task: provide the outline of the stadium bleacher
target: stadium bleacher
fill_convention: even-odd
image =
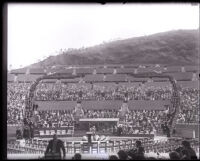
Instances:
[[[130,110],[166,110],[166,106],[170,106],[171,102],[169,100],[161,101],[145,100],[147,101],[143,100],[131,100],[128,102],[128,106]]]
[[[10,82],[14,82],[15,78],[15,75],[13,74],[8,74],[7,77],[7,81]]]
[[[136,68],[117,68],[117,74],[123,74],[130,73],[134,73],[135,69]]]
[[[132,86],[136,87],[140,86],[142,82],[119,82],[118,84],[129,88],[134,87]]]
[[[76,101],[35,101],[35,105],[36,104],[38,105],[38,109],[39,111],[52,110],[65,110],[63,109],[69,110],[73,110],[77,103]]]
[[[19,69],[11,70],[11,72],[9,73],[14,74],[25,74],[27,70],[26,68],[23,68]]]
[[[199,71],[199,67],[197,66],[184,66],[186,72],[195,72]]]
[[[32,82],[36,80],[38,78],[42,76],[43,75],[39,75],[25,74],[19,74],[17,77],[17,81],[22,82]]]
[[[148,87],[154,86],[155,88],[155,86],[163,88],[161,87],[168,87],[170,89],[169,87],[173,88],[172,87],[172,86],[170,82],[168,81],[169,82],[165,81],[167,82],[147,82],[144,84],[144,88],[147,87]]]
[[[40,82],[49,83],[55,83],[56,81],[56,79],[44,79]]]
[[[191,72],[175,72],[171,73],[164,73],[171,76],[174,78],[176,79],[174,80],[181,81],[191,81],[193,76],[193,73]]]
[[[65,69],[62,69],[57,71],[56,73],[59,73],[64,74],[62,73],[67,74],[72,74],[73,73],[73,69],[72,68],[68,69],[69,68]]]
[[[188,88],[197,89],[198,91],[199,87],[199,81],[179,81],[176,83],[182,87],[180,88]]]
[[[43,68],[30,68],[29,73],[32,74],[42,75],[46,73],[45,72]]]
[[[104,79],[104,75],[102,74],[95,74],[93,75],[86,75],[83,79],[84,81],[89,82],[102,82]]]
[[[92,74],[93,73],[93,69],[91,68],[77,68],[76,71],[77,74]]]
[[[61,79],[61,82],[64,83],[78,83],[80,80],[80,78],[75,78],[73,79]]]
[[[135,77],[127,76],[127,81],[130,82],[146,82],[150,79],[148,78],[137,78]]]
[[[150,68],[137,68],[137,72],[139,73],[143,73],[152,72]]]
[[[165,110],[165,107],[170,105],[170,101],[169,100],[161,101],[142,100],[141,100],[131,100],[127,103],[130,110]],[[123,101],[118,100],[100,101],[84,101],[84,99],[81,103],[81,105],[83,109],[102,110],[106,109],[107,110],[119,110],[123,103]],[[38,106],[38,110],[70,110],[74,109],[77,104],[77,102],[75,101],[35,101],[35,105],[36,103]]]
[[[122,82],[126,81],[126,75],[122,74],[107,74],[105,80],[105,81],[110,82]]]
[[[169,81],[169,79],[167,78],[161,78],[153,77],[152,80],[156,82]]]
[[[182,67],[180,66],[167,66],[166,70],[162,71],[165,73],[169,73],[178,72],[182,72],[181,68],[182,70]]]
[[[126,76],[126,73],[135,73],[135,66],[124,66],[124,69],[116,65],[105,68],[101,67],[85,68],[76,69],[76,74],[86,74],[84,78],[66,79],[61,79],[61,83],[64,83],[70,87],[76,86],[77,90],[84,89],[88,89],[101,87],[99,91],[103,89],[102,87],[108,91],[116,88],[121,85],[129,89],[139,87],[134,94],[130,92],[127,96],[138,94],[140,97],[141,90],[151,93],[153,91],[156,95],[169,94],[169,97],[163,97],[163,100],[153,100],[147,95],[142,96],[137,100],[133,100],[134,97],[127,101],[127,104],[130,111],[164,111],[169,107],[171,107],[171,96],[172,86],[167,78],[152,78],[150,82],[148,78],[139,78],[128,76]],[[196,116],[189,118],[187,118],[188,111],[194,115],[198,113],[197,106],[198,99],[196,95],[199,90],[199,80],[193,80],[194,75],[197,71],[195,66],[185,66],[184,71],[182,67],[179,66],[175,67],[167,67],[166,71],[163,67],[147,66],[149,67],[143,68],[139,67],[138,73],[152,71],[162,71],[164,75],[168,75],[172,76],[177,80],[177,84],[180,88],[181,104],[181,111],[179,111],[180,117],[180,123],[177,122],[176,130],[178,136],[193,137],[198,137],[198,130],[195,129],[197,125],[195,122]],[[10,72],[13,74],[8,74],[8,83],[9,87],[8,92],[8,100],[9,104],[8,109],[9,113],[8,118],[10,124],[18,124],[18,118],[21,117],[16,114],[19,113],[19,102],[24,108],[25,100],[25,96],[28,91],[30,84],[26,84],[33,82],[44,74],[41,69],[35,69],[29,69],[28,75],[26,70],[16,71]],[[105,98],[101,100],[82,100],[81,105],[84,110],[96,111],[101,110],[119,110],[123,104],[123,99],[119,100],[114,97],[109,100],[104,100]],[[77,103],[76,99],[73,101],[65,101],[61,100],[57,101],[35,101],[34,104],[38,104],[38,111],[45,111],[66,110],[73,111]],[[35,153],[39,154],[43,154],[46,146],[44,143],[40,148],[39,142],[35,143],[28,143],[31,145],[24,148],[20,148],[18,143],[9,144],[8,153],[12,153],[16,154],[19,153],[23,154],[27,153],[31,154]],[[162,143],[142,142],[144,143],[146,154],[150,151],[155,153],[163,151],[167,154],[181,143],[169,142]],[[120,142],[118,147],[117,140],[112,143],[110,142],[106,144],[106,149],[116,154],[117,149],[119,150],[134,146],[134,141],[131,145]],[[56,72],[72,74],[75,69],[66,69],[66,70],[54,68],[55,69],[49,69],[49,72]],[[54,84],[58,80],[56,79],[45,79],[40,82],[51,84]],[[199,142],[192,141],[190,142],[197,152],[198,150]],[[73,142],[71,152],[74,153],[74,145]],[[92,74],[95,68],[98,74]],[[18,82],[14,83],[16,74]],[[110,92],[112,96],[118,92]],[[24,113],[22,108],[20,112]],[[74,94],[78,95],[75,90]],[[157,98],[152,95],[153,99]],[[114,74],[115,68],[117,72]],[[93,85],[89,84],[93,81]],[[147,97],[147,101],[146,99],[142,97]],[[114,98],[117,100],[112,100]]]
[[[96,68],[97,75],[98,74],[112,74],[113,73],[113,69],[111,68]]]

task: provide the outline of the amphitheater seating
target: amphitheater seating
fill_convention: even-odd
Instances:
[[[119,64],[115,64],[117,65],[114,64],[112,65],[107,65],[107,68],[114,68],[112,69],[116,68],[120,68],[121,65]]]
[[[137,72],[139,73],[143,73],[152,72],[150,68],[137,68]]]
[[[41,82],[48,83],[54,83],[58,80],[54,79],[44,79],[42,80],[41,81]]]
[[[7,77],[7,81],[10,82],[14,82],[15,75],[13,74],[8,74]]]
[[[113,73],[113,69],[111,68],[97,68],[96,70],[97,74],[112,74]]]
[[[109,101],[82,101],[82,107],[85,109],[92,110],[105,109],[110,110],[115,109],[119,109],[120,106],[121,108],[122,101],[116,100],[111,100]]]
[[[170,105],[170,101],[169,100],[161,101],[160,100],[156,101],[148,100],[149,101],[141,100],[131,100],[128,102],[128,106],[130,110],[142,110],[140,109],[145,110],[165,110],[165,106],[169,106]]]
[[[131,83],[127,82],[119,82],[119,86],[120,85],[127,87],[130,87],[128,88],[133,87],[137,87],[141,85],[141,82],[129,82]]]
[[[112,74],[111,75],[109,74],[107,76],[106,74],[106,78],[105,81],[110,82],[122,82],[126,81],[126,75],[122,74],[116,74],[118,75]]]
[[[161,73],[165,71],[164,67],[148,67],[148,69],[152,72],[161,72]]]
[[[167,82],[147,82],[144,84],[144,88],[147,87],[155,86],[158,87],[162,87],[160,88],[165,87],[172,86],[170,82],[169,81]]]
[[[91,68],[77,68],[76,71],[77,74],[92,74],[93,73],[93,69]]]
[[[98,83],[93,83],[94,86],[104,86],[106,88],[111,88],[115,86],[117,84],[113,82],[100,82]]]
[[[94,75],[86,75],[83,79],[84,81],[89,82],[103,82],[104,77],[103,79],[104,75],[102,74],[96,74]]]
[[[30,68],[29,73],[32,74],[45,74],[44,69],[42,68]]]
[[[65,74],[72,74],[73,73],[73,69],[71,68],[69,69],[62,69],[57,71],[56,73]]]
[[[168,81],[170,80],[167,78],[162,78],[154,77],[151,79],[155,82],[159,82]]]
[[[91,88],[92,85],[88,83],[68,83],[68,86],[74,86],[79,87],[77,88],[84,87]]]
[[[11,74],[25,74],[27,70],[28,69],[23,68],[19,69],[11,70]]]
[[[130,73],[134,73],[135,68],[117,68],[117,74],[123,74]]]
[[[199,71],[199,67],[197,66],[184,66],[186,72],[195,72]]]
[[[29,75],[21,74],[19,76],[18,74],[17,81],[20,82],[32,82],[36,80],[38,78],[42,76],[43,75],[35,75],[27,74]]]
[[[47,73],[57,73],[63,70],[64,69],[56,68],[49,68],[51,69],[47,69],[46,72]]]
[[[168,66],[166,70],[162,72],[174,73],[172,72],[181,72],[181,66]]]
[[[36,102],[34,103],[38,105],[38,109],[39,111],[52,110],[61,110],[66,109],[70,110],[74,109],[74,108],[76,105],[76,101],[34,101]]]
[[[80,80],[80,78],[76,78],[72,79],[60,79],[62,83],[78,83]]]
[[[135,68],[139,66],[140,65],[134,64],[136,65],[131,64],[133,65],[124,65],[124,68]]]
[[[127,77],[127,81],[130,82],[145,82],[149,80],[149,78],[139,78],[128,76]]]
[[[188,81],[192,80],[193,74],[192,72],[175,72],[171,73],[165,73],[175,78],[175,80],[180,81]]]
[[[199,81],[178,81],[177,83],[180,87],[185,88],[199,89]]]
[[[158,101],[146,100],[129,100],[128,105],[130,110],[153,110],[164,110],[166,105],[167,106],[170,105],[170,101],[168,100],[163,101],[159,100]],[[35,101],[35,105],[36,103],[38,105],[38,109],[39,111],[50,110],[63,110],[65,109],[70,110],[74,109],[77,103],[76,101]],[[108,110],[119,109],[122,105],[123,101],[118,100],[100,101],[85,101],[83,100],[81,104],[83,108],[83,109],[92,110],[104,109]]]

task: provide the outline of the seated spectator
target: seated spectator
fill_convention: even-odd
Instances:
[[[109,160],[118,160],[118,157],[115,155],[110,155],[109,158]]]
[[[126,152],[124,150],[120,150],[117,154],[118,154],[119,160],[128,160],[128,156]]]
[[[22,139],[22,132],[20,128],[18,127],[17,126],[16,135],[16,139]]]
[[[136,148],[129,151],[128,150],[128,155],[133,159],[145,159],[144,155],[145,151],[143,147],[142,146],[141,141],[137,140],[136,143]]]
[[[76,153],[72,158],[72,160],[81,160],[82,158],[82,157],[80,153]]]
[[[184,148],[181,152],[181,157],[182,155],[181,160],[191,160],[191,158],[189,152],[185,149]]]
[[[174,151],[172,152],[170,152],[169,155],[170,159],[173,160],[180,160],[180,157],[178,152]]]
[[[184,158],[192,159],[196,159],[197,157],[196,153],[195,152],[191,146],[190,147],[190,142],[188,141],[184,141],[186,140],[182,141],[183,151],[182,149],[182,154]]]

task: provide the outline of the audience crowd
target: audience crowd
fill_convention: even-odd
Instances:
[[[62,127],[73,126],[73,122],[74,122],[73,116],[71,112],[67,110],[56,110],[52,111],[48,110],[50,111],[36,111],[35,114],[36,123],[36,127],[41,128],[47,128],[58,127]]]
[[[99,85],[87,86],[59,84],[41,83],[36,87],[36,100],[73,100],[75,101],[81,98],[83,100],[124,100],[127,96],[129,99],[142,100],[162,100],[171,99],[172,95],[172,89],[168,87],[145,87],[141,86],[137,87],[127,87],[119,85],[107,87],[101,86]],[[131,110],[124,115],[123,123],[121,126],[123,135],[128,134],[153,134],[161,129],[163,123],[168,121],[168,113],[164,111],[147,110],[135,111]],[[28,96],[31,83],[15,83],[7,83],[7,125],[18,124],[24,122],[26,96]],[[198,122],[199,104],[199,90],[190,88],[181,88],[180,93],[180,111],[178,115],[177,123],[194,123]],[[34,119],[33,123],[35,127],[61,127],[74,125],[74,112],[70,110],[53,110],[43,111],[37,110],[34,114]],[[136,142],[136,148],[127,151],[125,150],[121,150],[115,155],[110,156],[110,160],[116,159],[117,160],[156,159],[158,158],[149,158],[145,156],[145,145],[142,145],[141,142]],[[189,159],[197,159],[195,152],[188,141],[183,141],[181,146],[169,152],[170,159],[186,160]],[[89,110],[83,109],[84,113],[83,118],[119,118],[121,113],[117,110]],[[116,127],[108,127],[111,132],[116,131]],[[77,155],[72,159],[81,158],[81,155]]]
[[[7,124],[18,124],[22,122],[24,117],[26,96],[28,95],[28,92],[31,85],[31,83],[8,83],[7,86]]]
[[[180,123],[196,123],[198,122],[199,114],[198,116],[199,110],[199,93],[200,91],[196,89],[188,88],[182,88],[180,92],[180,113],[179,113],[177,122]]]
[[[127,97],[131,100],[168,100],[171,98],[172,94],[172,90],[171,86],[162,87],[152,86],[142,86],[144,85],[128,87],[124,85],[113,85],[107,86],[95,84],[94,85],[86,84],[81,84],[83,85],[77,84],[71,84],[43,83],[45,82],[38,84],[36,91],[36,100],[69,100],[71,101],[76,100],[80,98],[83,100],[123,100]]]
[[[197,151],[191,145],[190,141],[188,139],[187,141],[185,140],[181,141],[181,143],[178,142],[170,143],[170,141],[158,143],[151,143],[154,153],[155,154],[149,154],[149,150],[147,148],[148,146],[143,143],[139,140],[138,139],[135,143],[135,144],[134,148],[130,149],[119,150],[116,154],[110,154],[108,160],[198,160]],[[165,147],[165,145],[169,146],[168,148],[168,152],[163,153],[166,155],[160,155],[160,152],[156,151],[159,149],[162,149],[157,147],[161,146]],[[75,153],[72,159],[75,160],[79,159],[79,160],[83,159],[82,155],[79,153]]]
[[[107,100],[118,99],[124,100],[126,96],[130,99],[143,100],[151,100],[170,99],[172,94],[172,89],[167,87],[156,87],[150,86],[145,88],[142,86],[136,87],[132,87],[128,88],[123,85],[107,86],[108,87],[97,85],[90,86],[82,85],[77,85],[75,84],[71,85],[52,83],[40,83],[36,88],[36,100],[74,100],[74,101],[82,99],[83,100]],[[24,117],[25,105],[26,98],[28,95],[31,83],[8,83],[7,90],[7,124],[17,124],[21,123]],[[199,95],[199,90],[190,88],[181,88],[180,95],[181,100],[180,101],[180,114],[179,112],[177,123],[195,123],[198,121],[199,101],[198,97]],[[115,118],[119,116],[118,111],[107,111],[109,110],[92,111],[89,110],[85,113],[85,117],[91,118],[100,117]],[[126,118],[130,120],[131,117],[135,120],[144,114],[146,116],[142,119],[151,119],[153,123],[156,118],[158,123],[161,118],[160,113],[155,115],[156,111],[137,112],[133,112],[128,114]],[[50,111],[46,113],[48,113],[49,117],[43,118],[45,114],[39,113],[37,117],[41,117],[40,121],[42,125],[46,119],[47,122],[58,115],[50,115]],[[60,117],[68,114],[64,112],[57,112],[59,117],[60,121],[59,125],[65,122],[64,117]],[[57,119],[53,120],[53,122]]]

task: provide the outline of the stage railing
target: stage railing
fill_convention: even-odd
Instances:
[[[125,150],[129,150],[135,148],[135,143],[138,139],[136,138],[129,139],[131,138],[123,140],[114,140],[104,141],[100,142],[94,141],[90,144],[86,141],[78,141],[80,142],[74,141],[65,141],[64,143],[66,151],[66,154],[73,154],[78,152],[82,153],[91,154],[98,154],[115,153],[119,151],[121,149]],[[158,153],[167,153],[177,148],[182,145],[181,144],[182,139],[176,138],[170,138],[169,140],[163,141],[159,140],[155,141],[153,139],[147,138],[141,138],[140,140],[145,149],[146,154],[147,153],[153,153],[151,152]],[[35,139],[34,141],[26,141],[25,145],[24,146],[20,146],[18,142],[14,143],[9,143],[7,147],[8,153],[9,154],[25,154],[29,153],[34,154],[44,154],[48,143],[48,141],[44,140],[39,140]],[[198,154],[199,148],[199,141],[197,140],[191,140],[191,146]]]

